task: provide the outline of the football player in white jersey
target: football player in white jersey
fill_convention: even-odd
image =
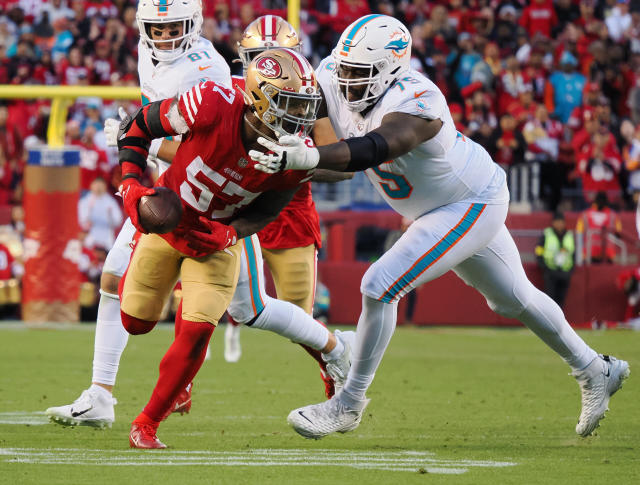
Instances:
[[[361,282],[362,311],[358,324],[350,371],[342,391],[326,402],[297,409],[290,413],[288,421],[300,435],[317,439],[334,432],[347,432],[358,426],[368,400],[365,396],[395,328],[398,300],[409,291],[452,270],[466,283],[482,293],[490,307],[500,315],[520,320],[568,363],[582,391],[582,409],[575,431],[582,436],[590,436],[603,417],[612,394],[618,390],[629,373],[628,362],[596,353],[575,333],[554,301],[531,284],[525,274],[517,248],[505,225],[509,198],[504,172],[482,147],[456,131],[444,96],[434,84],[409,66],[411,39],[408,29],[396,19],[382,15],[370,15],[358,19],[345,30],[331,56],[322,62],[317,72],[326,100],[328,116],[341,142],[316,148],[289,137],[280,138],[278,145],[263,138],[262,144],[274,153],[249,153],[266,170],[319,167],[337,170],[364,171],[385,200],[400,214],[415,221],[395,245],[368,269]]]
[[[183,93],[202,81],[210,80],[223,85],[231,85],[230,71],[228,65],[208,40],[200,36],[203,21],[201,0],[185,0],[169,2],[160,2],[156,0],[141,0],[138,5],[137,20],[140,36],[138,48],[138,67],[143,105]],[[105,262],[102,275],[94,349],[92,385],[72,404],[47,409],[45,413],[56,423],[67,425],[111,426],[114,420],[114,405],[116,401],[112,394],[121,355],[128,341],[128,334],[121,324],[118,284],[129,262],[135,229],[127,218]],[[154,140],[150,149],[150,159],[157,164],[160,174],[169,166],[159,158],[170,159],[175,149],[168,140]],[[108,144],[115,146],[120,120],[107,120],[104,125]],[[190,406],[190,396],[186,395],[176,412],[186,411]]]

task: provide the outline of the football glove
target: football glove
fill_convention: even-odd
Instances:
[[[187,242],[187,246],[196,251],[206,253],[211,253],[223,250],[237,243],[237,235],[236,231],[232,226],[223,224],[215,221],[210,220],[204,217],[200,217],[199,222],[206,228],[206,232],[202,231],[192,230],[185,232],[184,238]]]
[[[118,137],[118,133],[121,121],[125,119],[128,116],[126,112],[123,107],[119,107],[118,114],[121,120],[117,120],[113,118],[106,118],[104,125],[104,130],[106,142],[106,145],[114,147],[117,146]]]
[[[256,141],[272,153],[265,153],[254,150],[249,151],[249,156],[256,162],[255,169],[271,174],[288,170],[309,170],[315,168],[319,162],[319,153],[310,137],[303,138],[293,135],[285,135],[280,137],[278,143],[273,142],[263,137],[259,137]]]
[[[139,219],[138,204],[142,197],[148,195],[153,195],[156,189],[144,187],[136,178],[127,178],[122,183],[119,189],[119,193],[123,200],[123,207],[125,212],[129,217],[135,228],[139,231],[146,234],[147,232],[142,226]]]

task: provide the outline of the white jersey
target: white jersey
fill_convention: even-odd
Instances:
[[[424,214],[442,206],[463,200],[493,204],[500,204],[509,201],[505,173],[492,159],[483,147],[457,132],[444,96],[435,84],[415,70],[409,70],[397,80],[365,115],[350,111],[333,85],[332,76],[335,66],[332,57],[323,60],[316,71],[317,77],[326,101],[329,118],[338,138],[359,137],[379,127],[385,114],[394,112],[405,113],[428,119],[439,119],[444,123],[438,134],[402,156],[365,171],[372,184],[392,208],[402,215],[413,220]]]
[[[171,62],[153,62],[150,49],[141,40],[138,45],[138,72],[140,80],[142,103],[145,105],[152,102],[176,96],[187,91],[197,84],[209,80],[227,86],[231,86],[230,70],[225,60],[215,49],[211,42],[204,38],[200,37],[199,41],[190,48],[185,55]],[[169,164],[159,160],[159,175],[168,168]]]

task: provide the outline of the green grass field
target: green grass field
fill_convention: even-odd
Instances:
[[[625,331],[589,332],[582,334],[594,348],[629,360],[633,371],[623,390],[612,399],[611,410],[595,436],[582,440],[573,432],[579,409],[579,388],[560,359],[526,330],[398,328],[368,396],[373,399],[360,427],[353,432],[316,441],[303,440],[286,424],[286,416],[292,408],[322,400],[322,388],[316,367],[300,348],[268,333],[242,329],[243,357],[238,364],[228,364],[222,359],[223,328],[214,332],[212,359],[205,363],[195,382],[191,414],[171,417],[159,429],[159,437],[171,447],[161,451],[129,450],[128,426],[147,401],[157,376],[157,365],[173,336],[172,327],[159,327],[150,334],[131,338],[122,360],[117,388],[116,422],[112,429],[66,428],[47,423],[42,413],[47,407],[71,402],[90,381],[94,326],[84,325],[65,330],[27,330],[14,324],[0,324],[0,484],[197,484],[201,483],[230,484],[412,484],[416,483],[495,484],[640,484],[640,389],[633,374],[640,368],[640,334]]]

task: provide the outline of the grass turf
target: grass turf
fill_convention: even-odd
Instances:
[[[172,327],[159,327],[148,335],[132,337],[122,359],[116,392],[116,422],[112,429],[101,431],[86,427],[66,428],[44,422],[41,410],[70,402],[89,384],[93,346],[93,326],[84,325],[65,330],[28,330],[16,325],[0,324],[1,371],[0,376],[0,483],[17,484],[187,483],[244,484],[368,483],[543,484],[639,483],[640,391],[633,374],[621,392],[612,398],[611,409],[596,436],[581,440],[573,431],[579,410],[579,390],[563,362],[527,330],[398,328],[368,396],[373,399],[358,430],[317,441],[303,440],[288,427],[285,417],[292,408],[322,400],[322,387],[315,365],[300,348],[270,334],[242,329],[243,358],[238,364],[228,364],[222,359],[223,327],[215,332],[212,346],[213,358],[204,364],[195,382],[192,414],[170,417],[159,429],[159,437],[172,448],[162,451],[128,450],[128,425],[146,403],[157,376],[157,365],[173,336]],[[597,350],[627,359],[633,369],[640,369],[640,334],[625,331],[585,332],[582,336]]]

